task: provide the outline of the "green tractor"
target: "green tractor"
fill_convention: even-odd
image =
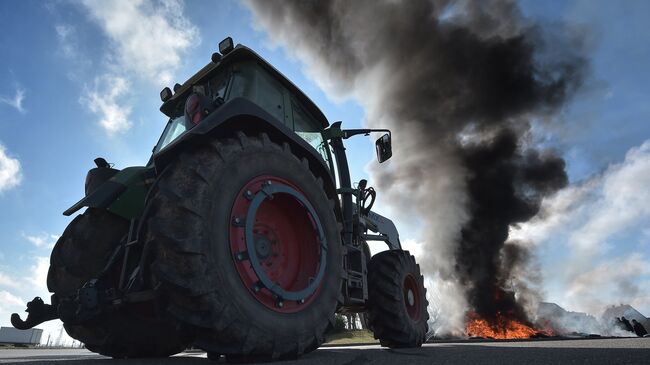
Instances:
[[[376,146],[379,163],[392,157],[390,130],[341,129],[341,122],[330,124],[316,105],[292,83],[253,51],[226,38],[207,65],[182,85],[161,90],[162,111],[169,119],[147,165],[116,170],[101,157],[87,174],[84,198],[63,213],[69,215],[88,207],[69,224],[53,249],[47,284],[53,294],[50,305],[37,298],[27,304],[28,319],[12,314],[12,325],[23,330],[52,319],[61,319],[68,334],[86,345],[89,350],[115,358],[169,356],[192,346],[206,350],[211,358],[224,355],[229,359],[289,359],[319,348],[337,313],[364,313],[369,328],[385,347],[419,347],[425,340],[428,318],[426,292],[420,270],[413,256],[401,248],[397,230],[390,220],[372,211],[376,191],[363,180],[352,187],[343,140],[353,136],[382,132]],[[384,241],[389,249],[371,257],[367,241]]]

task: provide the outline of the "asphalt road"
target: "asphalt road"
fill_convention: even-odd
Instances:
[[[442,342],[427,344],[419,349],[392,350],[383,349],[378,346],[357,346],[321,348],[295,361],[285,361],[275,363],[281,365],[297,364],[306,365],[314,364],[325,365],[438,364],[522,364],[530,365],[543,364],[650,364],[650,338],[618,338],[614,339],[539,340],[519,341],[472,341]],[[206,358],[205,353],[195,352],[184,353],[168,359],[150,359],[114,360],[82,350],[18,349],[0,350],[0,364],[9,363],[36,364],[96,364],[111,365],[134,364],[210,364]],[[226,363],[223,358],[218,363]]]

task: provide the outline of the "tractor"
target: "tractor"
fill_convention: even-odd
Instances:
[[[371,210],[377,193],[364,179],[352,186],[343,140],[358,135],[382,134],[375,143],[379,163],[391,158],[391,131],[380,129],[341,129],[341,121],[330,124],[321,111],[301,90],[252,50],[227,38],[222,41],[208,64],[186,82],[161,90],[161,112],[169,119],[146,165],[117,169],[100,157],[85,178],[85,196],[62,214],[68,216],[86,208],[71,221],[53,248],[47,280],[51,305],[37,297],[27,304],[28,319],[12,314],[14,328],[28,329],[48,320],[60,318],[68,335],[84,343],[87,349],[113,358],[162,357],[178,353],[191,346],[205,350],[211,360],[224,355],[229,361],[290,359],[320,347],[337,314],[363,313],[369,328],[384,347],[420,347],[427,336],[428,305],[423,278],[413,256],[401,248],[398,232],[392,221]],[[371,256],[367,241],[384,241],[389,249]]]

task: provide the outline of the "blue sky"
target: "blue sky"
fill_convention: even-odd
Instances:
[[[102,156],[119,167],[145,164],[166,120],[158,110],[160,89],[183,81],[208,62],[219,41],[227,36],[258,51],[316,102],[331,121],[343,120],[345,126],[353,128],[363,125],[364,111],[354,100],[334,101],[305,75],[302,61],[291,58],[285,48],[272,46],[268,34],[254,26],[249,10],[237,1],[162,1],[143,0],[130,2],[58,1],[0,1],[0,225],[0,324],[8,325],[8,313],[22,309],[20,303],[38,295],[46,297],[45,278],[51,246],[71,219],[60,214],[83,195],[84,178],[95,157]],[[551,25],[562,20],[578,27],[586,33],[593,71],[585,89],[561,112],[562,127],[548,127],[542,132],[565,156],[572,185],[564,196],[549,200],[545,209],[559,219],[540,218],[518,231],[523,238],[535,238],[534,246],[545,273],[566,270],[562,275],[544,275],[546,298],[576,310],[597,310],[591,297],[599,293],[605,304],[615,304],[618,299],[632,302],[644,313],[650,316],[650,261],[647,253],[650,240],[650,212],[642,206],[650,206],[647,180],[650,175],[650,146],[642,147],[650,135],[650,82],[649,1],[538,1],[528,0],[520,2],[524,15]],[[374,157],[371,141],[362,137],[348,142],[354,181],[367,176],[365,166]],[[586,280],[611,267],[628,267],[612,285],[605,275],[600,283]],[[631,298],[619,293],[616,286],[631,283],[637,290]],[[417,237],[402,233],[417,252]],[[586,261],[573,272],[565,269],[582,258]],[[620,219],[621,209],[635,213]],[[616,197],[628,194],[630,199],[621,201]]]

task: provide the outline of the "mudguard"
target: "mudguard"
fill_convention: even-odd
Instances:
[[[147,190],[147,185],[151,183],[154,175],[151,167],[128,167],[118,172],[112,177],[98,187],[72,206],[62,213],[69,216],[85,206],[106,209],[127,219],[138,217],[143,210],[145,197]]]
[[[333,176],[325,161],[314,148],[276,118],[254,103],[245,98],[237,97],[225,103],[195,126],[156,154],[151,157],[156,170],[159,174],[181,151],[195,147],[213,138],[223,138],[232,137],[236,131],[240,131],[249,134],[267,133],[272,140],[286,142],[290,145],[294,153],[309,160],[310,166],[318,175],[323,178],[326,192],[331,197],[337,198],[336,189]],[[340,210],[337,203],[337,216],[340,216]]]
[[[69,216],[85,206],[90,207],[104,208],[128,219],[139,217],[143,209],[147,185],[183,150],[193,148],[213,138],[233,136],[236,131],[253,134],[264,132],[273,140],[287,142],[298,156],[307,158],[312,169],[323,178],[326,192],[330,198],[338,198],[332,173],[321,156],[314,148],[270,114],[252,102],[244,98],[234,98],[220,107],[191,129],[154,155],[146,167],[129,167],[120,171],[67,210],[62,214]],[[337,217],[341,217],[340,207],[337,203],[335,206]]]

